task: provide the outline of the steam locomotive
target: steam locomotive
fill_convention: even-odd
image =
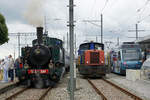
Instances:
[[[88,43],[84,43],[79,46],[78,55],[78,69],[80,74],[86,77],[98,77],[105,76],[106,72],[107,69],[105,65],[104,50],[104,44],[95,42],[90,42]]]
[[[67,70],[69,66],[68,64],[65,64],[65,51],[63,47],[63,41],[59,39],[55,38],[48,37],[47,34],[43,34],[43,28],[41,27],[37,27],[37,39],[33,40],[32,43],[33,46],[31,47],[27,46],[22,48],[21,53],[22,51],[22,64],[24,65],[17,70],[18,76],[19,81],[24,83],[24,84],[29,86],[33,86],[37,88],[42,88],[46,87],[53,86],[58,82],[64,73],[66,68]]]

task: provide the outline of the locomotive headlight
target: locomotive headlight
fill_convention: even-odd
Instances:
[[[40,53],[40,49],[36,49],[35,51],[37,55],[38,54]]]
[[[24,67],[25,69],[29,68],[29,64],[28,66],[27,61],[25,61]]]
[[[104,63],[102,60],[101,63]]]
[[[24,66],[25,70],[26,69],[30,67],[27,65]]]
[[[88,64],[88,61],[87,62]]]

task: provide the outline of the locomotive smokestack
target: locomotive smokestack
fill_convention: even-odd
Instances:
[[[43,40],[42,41],[43,33],[43,27],[37,27],[37,36],[38,44],[42,44]]]

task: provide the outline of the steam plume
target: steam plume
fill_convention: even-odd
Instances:
[[[44,16],[44,12],[43,14],[44,10],[43,8],[44,2],[44,0],[30,0],[30,4],[28,5],[27,9],[24,14],[25,20],[26,18],[29,23],[30,24],[36,27],[43,26]]]

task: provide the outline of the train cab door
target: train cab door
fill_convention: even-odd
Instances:
[[[117,61],[116,72],[120,73],[121,61],[121,54],[119,50],[117,56]]]
[[[117,64],[117,58],[118,60],[117,52],[114,52],[112,58],[112,60],[113,64],[112,62],[113,69],[112,67],[113,72],[114,72],[118,71],[116,70]]]

